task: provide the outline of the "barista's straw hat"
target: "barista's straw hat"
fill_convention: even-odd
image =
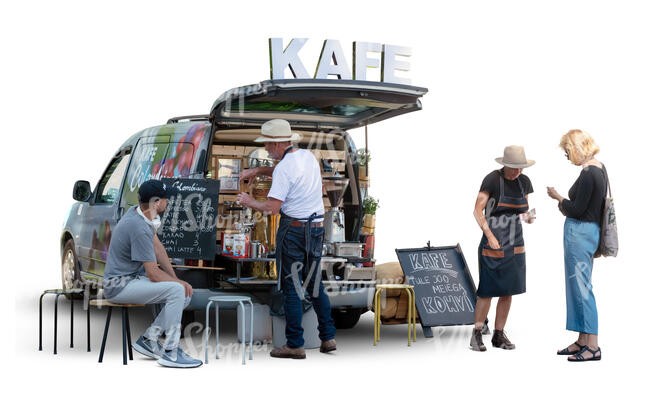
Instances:
[[[280,119],[274,119],[266,122],[262,125],[261,130],[262,136],[255,139],[255,142],[273,142],[296,141],[301,138],[300,134],[291,132],[290,124],[286,120]]]
[[[532,166],[536,162],[533,160],[527,160],[524,150],[523,146],[507,146],[504,150],[503,157],[495,158],[496,162],[507,167],[514,168],[524,168]]]

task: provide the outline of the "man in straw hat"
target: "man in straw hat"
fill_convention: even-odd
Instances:
[[[534,214],[529,213],[528,195],[534,191],[530,179],[522,173],[523,169],[531,166],[536,162],[527,159],[522,146],[506,146],[503,157],[495,158],[496,162],[503,165],[502,169],[493,171],[484,178],[475,204],[474,215],[483,233],[478,252],[479,262],[479,286],[477,292],[477,303],[475,311],[475,324],[470,343],[470,349],[477,351],[487,350],[482,340],[482,333],[493,296],[499,298],[496,311],[495,326],[492,342],[493,347],[505,349],[514,349],[515,345],[509,341],[504,332],[504,328],[508,315],[513,295],[524,293],[526,289],[525,266],[525,252],[521,220],[531,224],[534,220]]]
[[[274,119],[263,124],[261,128],[262,135],[254,142],[262,142],[272,158],[281,161],[274,167],[260,167],[242,171],[241,180],[252,179],[258,175],[272,176],[272,184],[267,201],[261,202],[245,193],[239,194],[237,200],[243,205],[265,213],[282,214],[276,238],[276,259],[279,276],[279,285],[283,294],[286,327],[285,331],[287,342],[284,347],[272,349],[271,357],[305,359],[302,319],[303,314],[302,299],[306,297],[311,301],[318,318],[318,328],[321,341],[320,351],[326,353],[336,349],[334,321],[331,316],[330,302],[321,282],[321,274],[320,261],[322,249],[324,205],[322,199],[322,181],[319,163],[311,152],[294,147],[291,143],[300,139],[300,135],[292,132],[288,122],[281,119]]]

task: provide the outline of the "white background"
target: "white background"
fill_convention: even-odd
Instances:
[[[92,388],[110,390],[158,385],[178,389],[336,390],[393,388],[425,390],[596,390],[628,388],[640,382],[647,367],[647,194],[646,134],[650,128],[649,13],[642,1],[482,1],[401,2],[222,2],[181,4],[112,2],[102,6],[88,2],[36,2],[4,3],[0,12],[3,151],[3,193],[4,306],[13,316],[5,326],[6,345],[15,349],[1,352],[20,386],[37,385],[53,390]],[[168,370],[138,358],[127,367],[120,366],[119,317],[114,318],[110,350],[103,366],[95,363],[104,314],[93,318],[93,353],[86,354],[81,312],[77,316],[77,349],[68,349],[68,312],[60,311],[59,356],[51,356],[51,308],[46,308],[45,352],[37,352],[37,299],[41,289],[60,286],[59,236],[75,180],[86,179],[95,185],[113,153],[129,135],[178,115],[207,113],[214,99],[225,90],[269,78],[268,37],[310,37],[300,56],[312,74],[324,38],[340,39],[351,66],[353,40],[411,46],[411,84],[429,88],[421,111],[370,126],[372,195],[379,198],[376,257],[380,263],[395,260],[394,248],[461,244],[473,276],[477,279],[476,251],[481,233],[471,214],[481,179],[493,169],[506,144],[521,144],[537,165],[525,170],[536,189],[530,200],[540,218],[525,230],[529,291],[515,298],[506,330],[518,349],[507,352],[489,347],[486,354],[468,350],[470,327],[434,329],[435,339],[419,339],[410,349],[406,345],[406,326],[388,326],[378,347],[372,347],[372,313],[365,314],[357,329],[339,332],[339,349],[333,357],[309,350],[306,362],[276,360],[261,352],[244,368],[235,356],[192,370]],[[621,249],[618,258],[596,260],[593,279],[598,306],[603,361],[571,365],[554,352],[576,338],[564,330],[565,313],[562,247],[562,217],[544,187],[554,185],[564,196],[580,171],[566,160],[557,145],[562,134],[573,127],[589,131],[601,148],[598,158],[607,164],[616,201]],[[363,144],[363,131],[352,131],[359,147]],[[135,322],[134,337],[145,325],[146,319]]]

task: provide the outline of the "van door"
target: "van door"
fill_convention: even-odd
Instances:
[[[428,90],[422,87],[366,81],[338,80],[286,79],[288,80],[268,80],[252,85],[231,89],[220,96],[212,106],[210,118],[216,129],[258,127],[267,120],[281,118],[290,122],[292,129],[317,131],[346,130],[378,122],[389,118],[421,109],[420,99]]]
[[[81,224],[80,239],[77,252],[81,271],[85,278],[94,279],[98,276],[102,277],[111,237],[111,232],[119,218],[118,214],[119,198],[124,183],[125,175],[131,156],[130,147],[119,152],[110,162],[95,189],[90,202],[84,212]]]
[[[141,184],[149,179],[202,177],[207,155],[207,147],[210,136],[209,131],[209,123],[181,123],[165,126],[165,131],[171,135],[163,135],[144,137],[140,139],[133,154],[132,163],[128,170],[126,182],[122,195],[120,206],[122,215],[131,207],[138,204],[138,191]]]

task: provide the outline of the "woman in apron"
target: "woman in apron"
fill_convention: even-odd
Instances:
[[[494,332],[491,342],[494,347],[505,349],[514,349],[515,345],[509,341],[503,330],[507,319],[513,295],[524,293],[526,289],[526,279],[525,252],[522,227],[520,214],[524,214],[524,222],[532,223],[535,217],[528,214],[529,209],[527,195],[534,191],[529,178],[522,174],[523,169],[534,164],[534,160],[527,160],[522,146],[509,146],[505,148],[503,156],[495,160],[504,166],[501,170],[496,170],[487,175],[483,181],[475,206],[474,214],[483,234],[478,250],[479,268],[479,286],[477,292],[477,303],[475,311],[475,324],[470,343],[470,349],[484,352],[486,348],[482,341],[482,332],[493,297],[498,297]]]

